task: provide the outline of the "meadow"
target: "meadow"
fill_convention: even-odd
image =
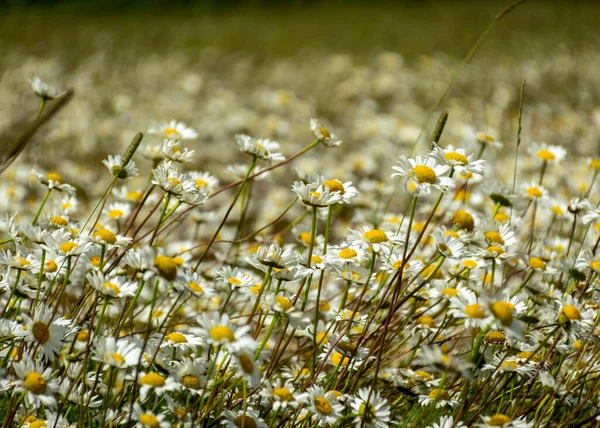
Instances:
[[[599,42],[594,21],[600,5],[533,1],[507,9],[505,2],[312,3],[273,7],[177,7],[92,10],[84,5],[10,9],[0,17],[0,145],[0,414],[3,427],[319,427],[504,428],[597,426],[600,416],[600,192],[600,113]]]

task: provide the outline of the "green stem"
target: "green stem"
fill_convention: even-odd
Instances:
[[[49,197],[52,190],[52,188],[49,188],[46,193],[34,217],[32,221],[32,225],[35,225],[40,216],[43,209]]]

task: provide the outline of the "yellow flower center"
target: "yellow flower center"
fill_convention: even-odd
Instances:
[[[538,362],[540,361],[540,357],[532,352],[526,351],[522,351],[524,352],[519,352],[517,355],[517,357],[522,359],[529,360],[536,362]]]
[[[332,138],[330,133],[326,128],[322,127],[320,127],[319,130],[323,137],[323,139],[327,140]]]
[[[165,378],[161,375],[157,373],[149,373],[145,375],[140,379],[140,383],[143,385],[148,385],[154,387],[161,387],[165,385]]]
[[[582,316],[580,311],[576,306],[572,305],[567,305],[563,307],[562,312],[567,318],[567,319],[571,321],[576,320],[581,320]]]
[[[502,244],[504,244],[504,241],[502,237],[498,232],[491,231],[484,233],[485,238],[490,242]]]
[[[590,161],[590,166],[594,169],[598,171],[600,171],[600,159],[594,159]]]
[[[339,257],[345,259],[350,259],[357,256],[357,252],[354,250],[350,248],[343,248],[338,254]]]
[[[275,299],[276,303],[285,311],[286,311],[292,308],[293,306],[292,302],[287,298],[282,296],[276,296]]]
[[[513,420],[512,419],[505,415],[501,414],[496,414],[492,416],[491,416],[489,420],[488,425],[495,426],[499,426],[501,427],[511,422]]]
[[[46,422],[41,420],[37,420],[30,423],[29,422],[28,428],[41,428],[47,426]]]
[[[452,217],[452,222],[462,229],[465,229],[469,231],[473,230],[475,226],[475,222],[472,215],[467,212],[462,210],[457,210]]]
[[[554,153],[548,150],[544,149],[537,151],[537,157],[547,162],[554,160],[556,157]]]
[[[535,198],[539,198],[542,196],[542,192],[539,188],[535,187],[532,186],[527,189],[527,194],[531,197]]]
[[[456,152],[449,152],[444,155],[445,159],[451,163],[457,163],[462,166],[467,165],[469,162],[466,156],[460,153]]]
[[[143,413],[145,414],[140,415],[139,420],[140,423],[147,427],[152,428],[160,428],[160,424],[157,418],[153,415],[148,413]]]
[[[329,187],[330,192],[339,192],[340,194],[344,194],[345,190],[343,185],[339,180],[333,179],[331,180],[327,180],[322,183],[323,188],[324,187]]]
[[[392,267],[397,270],[401,268],[403,260],[397,260],[397,261],[393,263]],[[404,266],[404,270],[406,270],[410,268],[410,263],[408,262],[406,262]]]
[[[182,376],[182,380],[181,382],[184,387],[191,389],[199,389],[201,386],[200,379],[196,376],[188,374],[189,375],[186,375]]]
[[[203,288],[197,283],[195,282],[190,282],[187,284],[189,289],[193,291],[193,292],[200,293],[204,292]]]
[[[52,260],[47,260],[49,261],[45,262],[45,266],[44,271],[52,273],[57,271],[58,267],[56,262]]]
[[[181,184],[180,180],[174,177],[170,177],[166,180],[173,186],[171,187],[174,187]]]
[[[173,332],[175,333],[168,334],[165,338],[166,340],[171,342],[174,343],[186,343],[188,342],[185,336],[182,334],[178,332]]]
[[[30,263],[28,260],[22,257],[17,257],[13,259],[14,261],[14,262],[18,263],[21,267],[29,265]]]
[[[112,292],[116,295],[120,293],[121,291],[119,287],[115,284],[110,282],[104,282],[103,287],[104,285],[105,291],[112,290]]]
[[[449,297],[453,297],[458,295],[458,291],[456,288],[448,287],[449,288],[445,288],[442,292],[442,295],[445,296]]]
[[[419,183],[424,183],[433,184],[437,182],[437,177],[435,171],[431,168],[427,166],[423,165],[418,165],[412,168],[414,175]]]
[[[58,183],[62,184],[63,182],[63,178],[57,173],[48,173],[47,172],[46,177],[49,181],[59,182]]]
[[[44,377],[40,373],[36,372],[29,372],[24,379],[24,385],[26,389],[34,394],[38,395],[42,395],[46,393],[47,389],[47,384]]]
[[[234,333],[230,327],[226,326],[217,326],[212,328],[211,328],[209,332],[214,341],[220,342],[225,340],[232,343],[235,339]]]
[[[135,191],[129,191],[125,196],[127,200],[133,201],[137,201],[141,199],[142,195],[141,192]]]
[[[321,344],[322,343],[329,338],[329,335],[325,332],[321,332],[316,334],[316,340],[317,344]]]
[[[77,341],[83,342],[87,342],[89,335],[87,331],[83,330],[82,330],[78,333],[77,337]]]
[[[59,245],[59,249],[65,254],[71,252],[71,251],[79,246],[77,243],[70,241],[69,241]]]
[[[600,271],[600,261],[595,261],[591,263],[592,270],[593,269],[599,271]]]
[[[513,324],[513,312],[514,306],[512,303],[508,302],[497,301],[490,304],[490,310],[494,315],[503,325],[508,327]]]
[[[326,415],[326,416],[331,414],[333,410],[331,405],[329,401],[324,397],[315,397],[314,399],[314,403],[316,408],[321,414]]]
[[[476,304],[470,304],[465,308],[465,312],[467,316],[474,319],[478,319],[485,318],[486,315],[485,310],[482,305]]]
[[[507,214],[503,212],[498,212],[495,217],[494,220],[500,223],[504,223],[510,220],[510,216]]]
[[[450,399],[450,395],[449,394],[446,390],[440,389],[434,389],[428,394],[429,398],[436,400],[446,400]]]
[[[496,255],[502,255],[504,252],[505,251],[501,248],[497,246],[490,246],[485,250],[488,252],[494,254],[492,253],[496,253]]]
[[[330,358],[332,363],[337,366],[341,366],[344,367],[348,365],[350,361],[351,360],[347,357],[338,352],[333,352]]]
[[[428,373],[428,372],[421,370],[414,372],[414,376],[417,378],[423,379],[424,380],[428,380],[432,378],[431,374]]]
[[[154,265],[157,269],[160,274],[165,278],[169,280],[174,280],[177,275],[177,264],[169,256],[160,255],[155,257],[154,261]]]
[[[323,261],[322,257],[318,256],[312,256],[311,258],[311,262],[315,264],[318,264],[323,262]]]
[[[489,343],[498,344],[504,343],[506,341],[506,337],[503,332],[497,331],[492,331],[490,332],[489,332],[485,335],[484,340]]]
[[[117,238],[115,234],[108,230],[104,229],[100,229],[93,234],[94,237],[108,244],[114,244],[117,242]]]
[[[363,237],[371,243],[379,243],[388,241],[388,238],[385,232],[381,230],[377,229],[373,229],[364,233]]]
[[[52,216],[50,219],[50,221],[54,224],[58,226],[67,226],[68,222],[67,221],[64,217],[60,216]]]
[[[50,338],[50,334],[49,330],[48,325],[40,321],[36,321],[32,326],[32,333],[34,337],[39,343],[43,345],[47,343]]]
[[[506,361],[502,362],[501,367],[505,370],[512,371],[517,370],[518,366],[516,362],[517,361],[508,360],[510,361]]]
[[[118,353],[108,353],[107,352],[106,357],[109,361],[112,359],[114,360],[117,365],[122,365],[124,364],[126,360],[125,360],[124,356]]]
[[[178,132],[175,128],[169,127],[164,130],[164,134],[168,137],[171,136],[175,136],[180,135],[179,130]]]
[[[534,269],[536,269],[544,271],[546,270],[546,263],[542,260],[539,258],[533,257],[529,259],[530,266]]]
[[[477,262],[473,260],[469,259],[467,259],[462,261],[463,266],[464,266],[469,269],[473,269],[477,267]]]
[[[273,396],[277,397],[279,400],[284,401],[294,401],[294,397],[290,390],[286,388],[274,388],[272,394],[273,392]]]
[[[196,187],[201,189],[204,188],[208,187],[208,182],[202,179],[196,179],[195,181]]]
[[[432,317],[426,316],[422,316],[417,319],[417,323],[421,325],[433,328],[436,326],[436,322],[435,321]]]
[[[121,210],[117,209],[113,209],[108,212],[108,216],[112,219],[117,219],[121,218],[124,214],[125,213]]]

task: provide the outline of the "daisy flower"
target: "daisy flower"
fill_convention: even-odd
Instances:
[[[331,425],[337,422],[341,416],[344,407],[339,403],[336,398],[331,396],[331,394],[326,394],[323,388],[319,386],[313,386],[304,393],[302,394],[300,399],[308,405],[308,409],[311,413],[314,420],[321,426]]]
[[[173,378],[168,376],[166,377],[159,373],[155,372],[142,373],[139,374],[138,381],[140,385],[140,396],[142,401],[146,400],[150,392],[152,392],[160,397],[166,392],[174,391],[178,389],[178,383]]]
[[[204,193],[209,194],[215,190],[219,184],[219,180],[214,176],[207,172],[190,172],[189,174],[192,179],[195,183],[200,192]]]
[[[477,297],[474,292],[467,289],[461,289],[458,295],[450,300],[450,304],[449,313],[456,318],[463,319],[465,320],[465,326],[468,328],[484,328],[488,326],[493,319],[491,314],[487,307],[486,303]]]
[[[101,227],[95,231],[90,235],[84,235],[80,238],[100,245],[106,245],[110,249],[115,247],[122,248],[128,245],[132,240],[132,238],[121,235],[117,235],[108,229]]]
[[[137,421],[136,428],[170,428],[171,424],[166,419],[166,414],[155,413],[151,411],[143,409],[139,403],[135,403],[132,416],[133,420]]]
[[[52,378],[52,367],[45,368],[40,362],[35,362],[32,356],[24,356],[21,361],[13,364],[13,368],[18,379],[13,382],[15,393],[26,393],[25,397],[26,401],[36,406],[43,405],[52,408],[57,404],[54,395],[58,388],[58,381]]]
[[[130,160],[126,165],[123,165],[123,158],[119,155],[114,155],[116,156],[109,155],[107,159],[102,161],[103,163],[111,173],[115,177],[122,179],[132,179],[138,175],[138,170],[134,161]]]
[[[223,346],[230,352],[235,352],[244,349],[256,349],[257,343],[247,334],[251,326],[244,326],[237,328],[234,327],[227,314],[219,315],[218,311],[211,314],[205,313],[198,317],[198,322],[200,326],[198,334],[204,338],[208,344],[216,346]]]
[[[155,125],[149,128],[148,133],[154,135],[162,136],[169,139],[182,140],[186,140],[195,139],[198,137],[198,133],[193,129],[188,127],[182,122],[178,122],[175,120],[171,120],[167,122],[162,122]]]
[[[546,188],[533,181],[529,183],[524,183],[521,187],[522,195],[525,199],[536,202],[542,201],[546,201],[548,197],[548,192]]]
[[[434,233],[434,237],[437,249],[440,253],[446,257],[451,258],[460,259],[465,251],[465,248],[463,244],[460,240],[455,238],[450,234],[445,233],[444,229],[436,229]]]
[[[434,389],[427,395],[419,395],[419,402],[423,407],[428,406],[435,403],[435,408],[438,409],[445,407],[450,407],[452,408],[458,406],[459,402],[452,398],[451,394],[447,390],[441,389]]]
[[[223,413],[225,418],[220,423],[227,428],[237,428],[241,427],[250,428],[267,428],[268,426],[260,416],[258,412],[249,407],[244,410],[236,411],[225,410]]]
[[[409,191],[409,184],[414,185],[414,192],[416,195],[423,194],[430,194],[432,189],[442,191],[446,188],[451,188],[455,186],[454,182],[451,177],[444,176],[450,169],[450,165],[438,165],[433,157],[422,158],[418,156],[414,159],[408,159],[402,154],[398,161],[399,165],[391,168],[396,172],[392,174],[392,177],[398,176],[405,177],[405,188]]]
[[[342,141],[336,138],[336,136],[323,126],[323,125],[319,120],[315,118],[311,118],[310,123],[310,127],[311,131],[316,138],[327,147],[336,147],[341,145]]]
[[[274,151],[279,149],[279,143],[268,139],[256,139],[244,134],[239,134],[235,136],[235,141],[240,151],[256,156],[258,158],[271,162],[284,160],[286,158],[280,153]]]
[[[26,341],[36,344],[42,352],[43,357],[47,361],[54,361],[58,355],[66,337],[72,333],[71,323],[68,319],[60,318],[52,319],[52,309],[42,304],[40,304],[36,309],[33,319],[24,313],[22,315],[24,323],[23,327],[28,334],[25,338]]]
[[[43,185],[51,189],[55,189],[60,192],[64,192],[70,195],[75,195],[76,189],[72,186],[64,182],[64,181],[61,175],[55,172],[51,172],[44,174],[32,169],[31,173],[36,176],[37,180]]]
[[[523,417],[515,419],[503,414],[498,413],[490,416],[482,416],[482,422],[474,426],[481,428],[495,428],[499,427],[504,428],[529,428],[533,427],[533,423],[528,423]]]
[[[348,237],[348,241],[352,246],[356,245],[373,251],[376,253],[389,250],[394,245],[399,244],[400,240],[399,236],[393,233],[384,231],[380,229],[372,229],[367,227],[363,227],[356,230],[350,229],[350,236]]]
[[[441,148],[436,144],[433,149],[431,156],[441,163],[445,163],[453,168],[458,172],[469,172],[473,174],[482,175],[485,167],[485,161],[480,159],[476,159],[475,154],[467,155],[465,150],[461,148],[455,148],[451,145],[449,145],[445,148]]]
[[[426,427],[429,428],[467,428],[467,426],[461,421],[457,421],[455,424],[453,417],[451,416],[442,416],[438,422],[433,424],[433,425]]]
[[[546,163],[558,163],[562,161],[566,155],[566,151],[563,147],[555,145],[549,145],[545,143],[540,144],[534,144],[528,148],[529,153],[535,155],[537,158]]]
[[[36,95],[44,100],[52,100],[59,96],[62,92],[55,87],[50,85],[46,83],[36,76],[32,78],[29,82],[33,91]]]
[[[208,366],[206,360],[199,358],[194,359],[185,359],[182,361],[174,361],[169,369],[170,373],[179,383],[184,390],[187,390],[194,394],[201,394],[203,389],[206,385],[206,377]]]
[[[301,201],[306,205],[316,207],[326,207],[341,202],[343,198],[342,194],[337,191],[330,191],[329,186],[324,187],[321,185],[317,185],[313,183],[309,183],[307,184],[296,180],[292,186],[292,189]]]
[[[115,275],[107,277],[101,272],[91,272],[86,275],[86,278],[90,285],[104,296],[118,298],[130,297],[134,296],[138,288],[138,283],[131,281],[127,281],[120,277]]]
[[[356,427],[379,428],[385,428],[389,426],[391,412],[387,400],[383,399],[378,391],[375,391],[370,394],[368,389],[364,388],[358,390],[357,395],[351,402],[351,407],[356,415],[357,415],[355,419]]]
[[[118,341],[112,337],[102,337],[95,340],[93,351],[93,359],[101,362],[108,366],[120,369],[126,368],[137,365],[140,354],[140,350],[135,344],[130,342],[126,339],[121,339]]]
[[[280,379],[279,379],[272,383],[267,381],[263,385],[260,395],[265,398],[272,401],[273,411],[277,412],[280,409],[287,409],[288,407],[297,408],[299,404],[297,397],[300,394],[296,394],[295,388],[290,381],[284,382]]]
[[[163,156],[167,159],[176,162],[183,163],[192,161],[195,151],[193,150],[189,150],[186,148],[182,148],[180,140],[172,139],[168,138],[163,141],[162,152]]]

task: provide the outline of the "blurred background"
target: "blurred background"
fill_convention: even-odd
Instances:
[[[77,57],[98,48],[98,44],[109,43],[114,49],[125,48],[139,52],[184,49],[186,54],[192,54],[207,46],[215,46],[230,52],[238,51],[272,55],[293,55],[302,49],[316,49],[335,53],[369,54],[375,51],[392,50],[408,56],[438,53],[463,56],[495,15],[508,5],[511,1],[437,1],[415,0],[404,1],[350,0],[343,1],[241,0],[5,0],[1,19],[2,44],[40,54],[48,54],[61,49],[68,41],[71,60],[76,61]],[[482,52],[506,57],[552,54],[561,43],[576,51],[598,45],[600,34],[596,31],[597,19],[600,14],[600,3],[590,1],[540,1],[532,0],[522,5],[498,26],[487,40]]]
[[[29,79],[36,76],[61,89],[73,88],[76,96],[70,106],[34,140],[35,149],[26,149],[18,163],[27,175],[32,164],[44,169],[72,170],[69,180],[89,183],[105,174],[100,160],[107,155],[121,152],[138,130],[144,132],[155,123],[176,118],[199,132],[200,137],[189,146],[197,151],[196,161],[185,168],[210,171],[224,181],[232,180],[225,166],[245,159],[233,143],[236,132],[279,140],[283,155],[289,155],[312,140],[308,120],[317,116],[345,141],[345,151],[321,151],[295,164],[305,173],[318,171],[344,179],[387,180],[388,169],[400,153],[408,154],[427,117],[455,73],[460,70],[442,107],[436,110],[422,140],[421,153],[441,108],[451,111],[443,142],[476,148],[475,134],[484,130],[505,143],[505,153],[513,153],[521,82],[527,79],[523,139],[560,144],[581,155],[598,155],[600,136],[600,77],[600,34],[597,30],[600,2],[527,1],[502,18],[485,39],[468,65],[460,69],[462,60],[497,14],[510,5],[511,1],[307,1],[259,0],[164,1],[118,0],[108,1],[4,0],[0,10],[0,127],[24,107],[35,111],[39,103],[29,87]],[[145,143],[160,144],[162,140],[147,135]]]

